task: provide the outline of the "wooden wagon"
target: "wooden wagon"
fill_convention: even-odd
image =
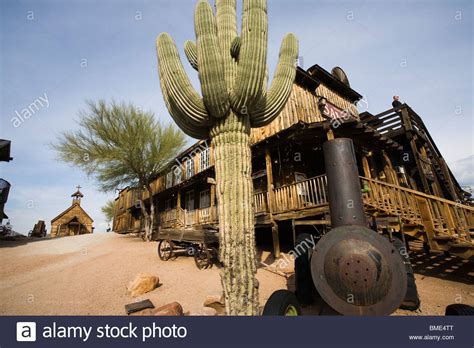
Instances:
[[[175,258],[180,255],[184,255],[193,256],[197,267],[200,269],[206,269],[212,266],[212,260],[216,258],[217,256],[219,242],[218,237],[218,233],[216,230],[204,229],[162,229],[158,234],[158,256],[163,261],[167,261]]]
[[[28,237],[45,237],[46,235],[46,226],[44,221],[43,220],[39,220],[38,223],[35,224],[33,230],[30,231],[28,235]]]

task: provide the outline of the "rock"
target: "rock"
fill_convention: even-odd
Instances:
[[[145,293],[149,292],[153,290],[158,286],[159,282],[159,278],[151,274],[141,273],[137,275],[137,277],[126,287],[132,297],[136,297]]]
[[[208,295],[205,300],[203,306],[205,307],[224,306],[224,299],[222,295]]]
[[[191,316],[216,316],[217,314],[217,310],[213,308],[207,307],[203,307],[199,308],[194,308],[186,312],[186,315]]]
[[[177,302],[173,302],[166,305],[162,306],[158,308],[148,309],[146,309],[137,313],[136,314],[136,315],[145,316],[183,316],[183,309],[181,305]]]
[[[177,302],[172,302],[172,303],[162,306],[158,308],[154,309],[154,313],[151,315],[160,316],[183,316],[183,309],[181,305]]]
[[[217,314],[217,315],[221,315],[225,314],[225,302],[223,294],[214,294],[212,295],[208,295],[206,299],[203,304],[204,307],[207,307],[216,310]]]

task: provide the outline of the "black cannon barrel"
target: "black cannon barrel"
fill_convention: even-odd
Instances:
[[[366,219],[363,206],[361,188],[355,154],[352,140],[348,138],[337,138],[324,143],[323,147],[328,184],[328,191],[331,221],[332,229],[341,226],[354,225],[367,226]]]

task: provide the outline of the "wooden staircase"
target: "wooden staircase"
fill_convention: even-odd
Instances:
[[[361,176],[362,184],[366,188],[363,198],[367,213],[377,219],[384,218],[399,221],[398,226],[405,234],[421,240],[429,245],[430,249],[436,251],[445,251],[464,258],[469,259],[474,257],[474,207],[465,205],[410,189],[367,178]]]

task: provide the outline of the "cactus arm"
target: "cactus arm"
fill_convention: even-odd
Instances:
[[[241,44],[238,67],[233,91],[231,97],[231,103],[234,111],[240,113],[245,113],[246,110],[251,111],[256,105],[265,96],[266,88],[262,89],[263,84],[265,77],[267,46],[267,34],[268,30],[267,19],[267,7],[266,0],[244,0],[243,5]]]
[[[228,114],[230,106],[225,79],[217,33],[217,29],[216,22],[211,5],[205,0],[201,0],[196,4],[195,17],[195,24],[197,51],[199,66],[199,76],[204,103],[211,116],[215,118],[220,118]]]
[[[193,121],[177,107],[175,103],[170,100],[168,92],[169,89],[166,83],[167,82],[163,75],[163,67],[159,64],[159,69],[158,69],[162,93],[164,100],[166,106],[171,116],[176,123],[180,128],[184,132],[188,135],[194,138],[201,139],[206,139],[209,131],[208,127],[200,125],[200,124]]]
[[[222,54],[222,58],[224,66],[227,89],[229,93],[233,89],[236,70],[237,66],[235,60],[230,57],[230,53],[231,45],[235,37],[237,37],[237,23],[236,4],[236,0],[216,0],[216,18],[219,41]]]
[[[252,127],[259,127],[267,125],[275,119],[280,113],[284,107],[291,93],[296,74],[296,60],[298,56],[298,42],[296,38],[293,34],[287,34],[284,39],[281,45],[279,59],[274,78],[269,91],[266,96],[253,112],[251,114],[251,121]]]
[[[198,70],[198,65],[197,50],[196,45],[193,41],[187,40],[185,43],[184,48],[185,54],[191,66],[196,70]]]
[[[238,60],[240,50],[241,40],[239,36],[236,36],[232,42],[231,44],[230,51],[232,58],[234,58],[237,62]]]
[[[194,125],[208,125],[209,119],[207,111],[202,100],[191,84],[188,77],[185,72],[180,60],[178,51],[171,37],[166,33],[162,33],[157,40],[157,52],[161,78],[164,80],[169,100],[172,101],[179,110],[181,115],[186,115]]]

